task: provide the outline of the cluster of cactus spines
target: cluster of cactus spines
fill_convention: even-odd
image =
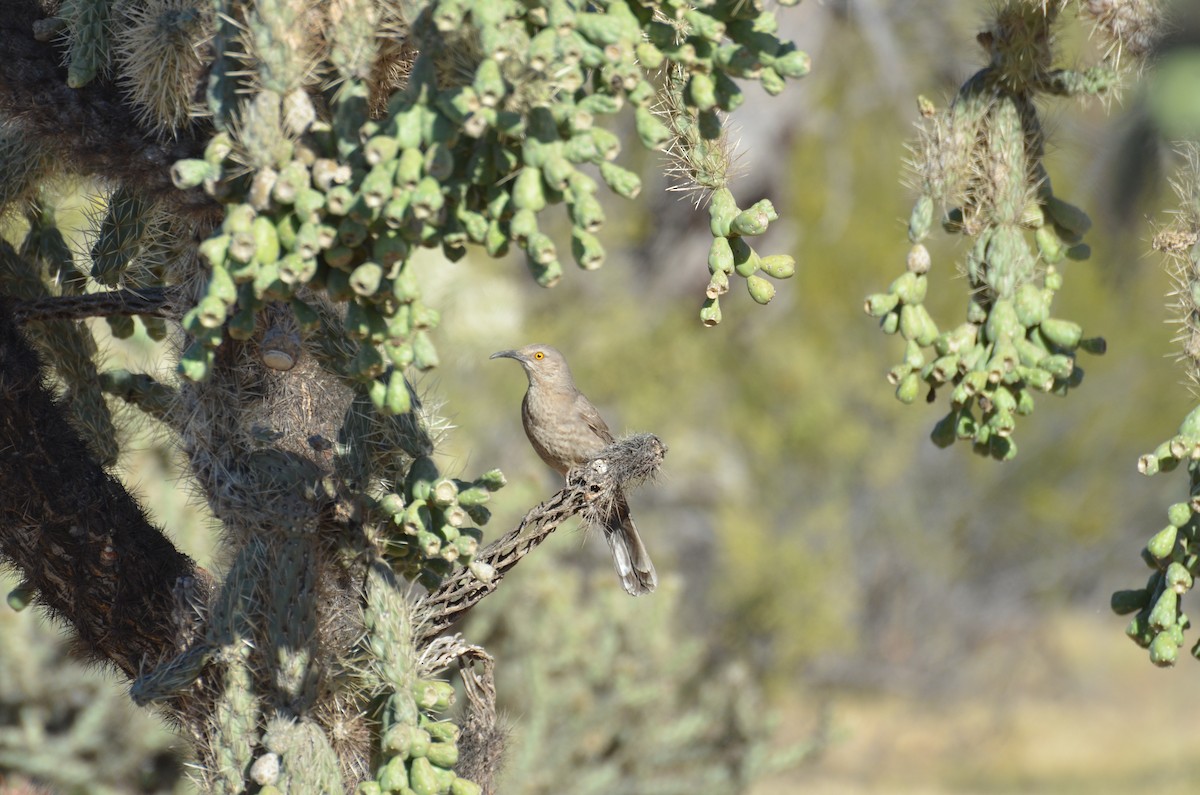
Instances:
[[[305,37],[306,4],[282,1],[258,4],[246,17],[241,59],[251,64],[236,111],[228,107],[229,91],[209,92],[213,116],[231,121],[200,159],[179,161],[172,172],[178,187],[202,186],[227,206],[224,223],[200,248],[212,272],[199,304],[183,323],[194,341],[182,358],[181,370],[188,379],[204,379],[224,332],[250,334],[265,302],[289,302],[303,328],[312,317],[303,292],[318,289],[348,307],[342,332],[360,345],[347,374],[365,385],[379,410],[398,414],[408,409],[399,369],[434,367],[438,359],[429,335],[439,314],[423,302],[409,262],[419,248],[437,248],[456,261],[473,242],[495,257],[521,247],[538,284],[551,287],[563,274],[557,245],[537,222],[546,207],[565,202],[572,220],[571,253],[585,270],[601,265],[605,253],[595,233],[604,220],[595,179],[578,166],[592,164],[612,191],[630,198],[641,190],[638,176],[613,162],[620,150],[618,137],[597,125],[599,118],[633,104],[639,138],[651,150],[672,146],[678,160],[702,164],[723,129],[719,113],[734,110],[743,98],[734,78],[758,79],[772,93],[808,70],[808,56],[775,37],[775,17],[755,3],[718,3],[699,9],[663,3],[656,9],[618,0],[581,12],[567,5],[447,0],[432,3],[403,25],[417,51],[404,87],[388,98],[382,117],[370,115],[382,82],[375,73],[381,48],[375,33],[381,15],[372,2],[344,3],[323,54],[336,76],[329,120],[319,119],[306,92],[319,58]],[[714,232],[732,255],[710,257],[714,270],[703,320],[711,326],[719,317],[718,294],[734,272],[744,276],[755,300],[765,304],[775,291],[757,271],[782,278],[795,268],[788,257],[760,258],[739,238],[763,233],[776,212],[765,200],[742,212],[733,201],[725,176],[691,168],[694,180],[714,192]],[[652,110],[660,94],[651,80],[665,66],[677,97],[670,127]],[[214,82],[232,80],[233,71],[218,64]]]
[[[114,27],[119,30],[113,37],[115,70],[144,127],[170,136],[203,113],[203,104],[196,91],[208,57],[205,49],[212,37],[215,22],[212,4],[199,3],[194,0],[147,0],[139,3],[120,3],[114,10]]]
[[[1149,54],[1160,38],[1163,24],[1162,2],[1158,0],[1083,0],[1080,4],[1082,14],[1091,19],[1098,39],[1105,44],[1107,61],[1116,64],[1135,64]]]
[[[1067,258],[1084,259],[1091,253],[1081,238],[1091,224],[1084,212],[1054,195],[1043,165],[1044,133],[1034,101],[1037,94],[1100,94],[1115,83],[1115,68],[1106,62],[1082,74],[1054,68],[1053,27],[1060,5],[1013,0],[998,7],[994,22],[978,39],[990,54],[990,63],[966,82],[949,108],[939,111],[923,98],[919,108],[926,121],[914,166],[920,190],[907,227],[910,243],[905,272],[884,292],[867,296],[864,307],[887,334],[899,334],[905,343],[903,359],[887,373],[900,401],[912,404],[923,391],[932,403],[938,390],[950,392],[951,411],[933,428],[933,441],[944,448],[959,439],[970,440],[975,451],[1004,461],[1016,456],[1013,438],[1017,416],[1032,413],[1035,392],[1062,395],[1082,381],[1084,371],[1075,363],[1076,352],[1104,353],[1103,339],[1084,339],[1079,324],[1051,315],[1051,304],[1064,279],[1056,266]],[[931,257],[923,243],[943,209],[942,227],[973,240],[963,268],[971,292],[965,322],[951,329],[940,329],[924,305]]]
[[[90,331],[79,321],[61,320],[44,320],[28,326],[28,333],[38,349],[54,367],[65,388],[64,395],[75,427],[99,462],[106,466],[114,464],[119,454],[116,430],[98,378],[96,361],[97,347]],[[6,285],[5,293],[27,301],[51,295],[46,283],[57,284],[63,294],[81,292],[84,280],[75,267],[70,250],[50,216],[53,212],[45,207],[34,207],[28,215],[30,229],[20,256],[0,256],[0,280]]]
[[[1187,500],[1171,504],[1167,510],[1168,524],[1150,538],[1141,555],[1152,571],[1144,588],[1115,592],[1112,597],[1112,609],[1119,614],[1134,614],[1126,630],[1129,637],[1148,650],[1151,661],[1158,666],[1173,666],[1184,643],[1184,632],[1191,624],[1180,603],[1200,573],[1200,408],[1194,408],[1184,419],[1175,435],[1138,460],[1138,470],[1147,476],[1172,471],[1182,464],[1188,472]],[[1172,296],[1180,331],[1175,340],[1180,346],[1178,359],[1194,389],[1200,382],[1200,246],[1200,154],[1194,144],[1185,148],[1186,160],[1175,186],[1182,204],[1171,225],[1155,236],[1154,247],[1166,255],[1173,286]],[[1192,646],[1191,654],[1200,660],[1200,641]]]

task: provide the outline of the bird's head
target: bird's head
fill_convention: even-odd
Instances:
[[[510,358],[519,362],[525,370],[531,384],[551,383],[562,380],[571,382],[570,372],[564,357],[556,348],[544,344],[531,344],[519,349],[499,351],[491,355],[489,359]]]

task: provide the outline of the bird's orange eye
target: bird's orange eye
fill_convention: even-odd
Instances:
[[[544,352],[540,351],[534,352],[534,359],[538,360],[542,360],[545,356]]]

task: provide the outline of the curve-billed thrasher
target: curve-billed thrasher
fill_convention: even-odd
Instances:
[[[506,350],[492,354],[490,358],[511,358],[521,363],[528,378],[529,386],[522,403],[523,425],[530,443],[545,463],[564,476],[571,468],[589,460],[614,441],[612,434],[597,410],[576,387],[565,359],[559,351],[547,345],[533,344],[517,350]],[[622,585],[629,594],[636,596],[651,592],[656,588],[657,580],[655,569],[637,531],[623,494],[618,494],[614,507],[603,528]]]

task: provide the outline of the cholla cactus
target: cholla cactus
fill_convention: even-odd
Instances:
[[[84,253],[67,249],[47,202],[23,207],[30,231],[20,252],[0,244],[0,526],[0,554],[23,572],[18,602],[33,599],[70,622],[93,657],[114,663],[133,683],[132,696],[170,712],[194,739],[201,783],[216,792],[377,790],[468,795],[488,786],[495,764],[475,766],[478,783],[456,775],[458,731],[438,717],[454,696],[425,655],[435,641],[412,629],[429,615],[415,615],[410,583],[468,591],[457,610],[492,592],[502,572],[479,549],[491,494],[505,483],[499,471],[461,479],[440,470],[435,458],[444,423],[418,399],[407,374],[435,367],[438,312],[424,300],[411,260],[421,247],[458,259],[474,244],[493,257],[520,247],[538,284],[552,286],[563,274],[556,242],[539,225],[543,210],[564,203],[572,220],[571,251],[585,270],[601,264],[599,180],[622,197],[639,193],[639,178],[617,163],[621,140],[600,122],[629,105],[644,146],[671,150],[675,165],[712,195],[714,253],[706,324],[717,320],[716,294],[738,272],[761,303],[774,291],[759,275],[790,276],[790,257],[758,257],[743,239],[763,233],[776,212],[766,199],[740,210],[730,194],[721,118],[742,100],[735,78],[758,80],[771,94],[808,70],[808,57],[775,36],[775,17],[758,2],[681,3],[443,0],[411,4],[381,0],[82,0],[0,4],[0,161],[6,173],[0,203],[20,210],[52,173],[96,177],[95,218]],[[223,534],[223,580],[181,556],[104,469],[119,452],[103,390],[141,409],[174,432]],[[114,334],[169,335],[179,378],[97,369],[95,345],[77,319],[105,315]],[[538,513],[545,533],[586,503],[577,483],[552,514]],[[60,378],[70,401],[57,404],[42,375]],[[502,564],[510,568],[531,546],[526,538]],[[17,317],[41,354],[39,361],[13,323]]]
[[[1056,66],[1055,30],[1066,1],[1010,0],[997,6],[992,23],[978,36],[990,62],[966,82],[948,108],[940,110],[923,98],[919,106],[924,121],[913,164],[919,194],[907,226],[911,244],[904,273],[884,292],[867,296],[865,308],[887,334],[899,334],[905,343],[903,359],[887,373],[900,401],[911,404],[925,390],[931,402],[939,390],[950,391],[951,410],[932,431],[933,442],[945,448],[958,439],[971,440],[975,451],[1004,461],[1016,456],[1016,417],[1032,413],[1036,393],[1063,395],[1082,381],[1083,371],[1076,363],[1077,352],[1104,353],[1104,340],[1084,337],[1079,324],[1052,315],[1052,301],[1063,285],[1062,261],[1087,258],[1090,249],[1082,240],[1091,223],[1084,212],[1055,195],[1043,164],[1045,133],[1035,101],[1040,96],[1106,97],[1118,86],[1120,65],[1133,63],[1146,48],[1146,31],[1158,19],[1152,3],[1078,2],[1080,15],[1091,18],[1098,36],[1109,44],[1104,61],[1080,72]],[[923,243],[940,213],[945,230],[970,237],[972,244],[962,269],[970,291],[966,321],[950,329],[940,328],[925,306],[930,255]]]
[[[1193,409],[1184,420],[1175,435],[1138,460],[1139,471],[1148,476],[1173,470],[1182,464],[1188,472],[1188,499],[1168,506],[1168,523],[1150,538],[1141,555],[1152,572],[1144,588],[1115,592],[1111,604],[1117,614],[1134,614],[1126,630],[1128,636],[1149,652],[1150,659],[1156,666],[1173,666],[1185,641],[1184,633],[1192,624],[1182,608],[1182,600],[1200,573],[1197,545],[1200,538],[1200,439],[1200,408]],[[1182,205],[1172,224],[1155,236],[1154,247],[1168,256],[1168,268],[1175,286],[1173,296],[1180,332],[1175,341],[1180,344],[1179,360],[1193,386],[1200,384],[1200,325],[1200,247],[1200,155],[1194,143],[1185,147],[1186,162],[1175,185]],[[1192,646],[1192,655],[1200,658],[1200,642]]]

